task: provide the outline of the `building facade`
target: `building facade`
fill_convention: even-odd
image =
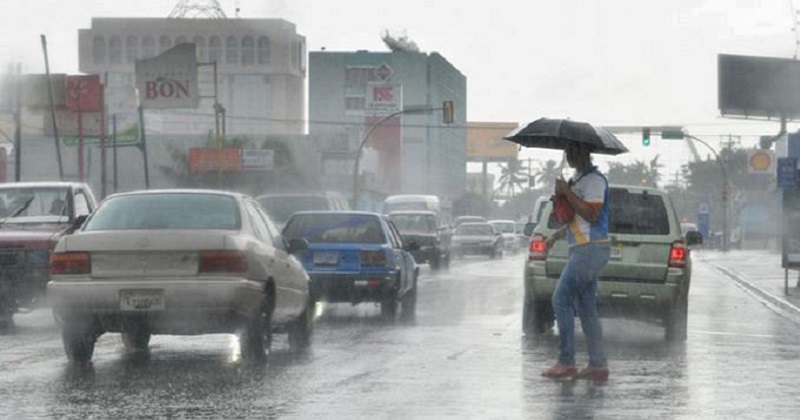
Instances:
[[[403,193],[437,194],[447,202],[463,194],[466,188],[466,77],[440,54],[401,51],[389,52],[320,52],[309,53],[309,127],[311,134],[318,138],[322,158],[321,169],[327,188],[351,193],[355,184],[354,169],[356,150],[364,143],[359,165],[359,184],[365,195],[375,202],[387,195]],[[448,125],[443,122],[443,101],[452,101],[454,105],[454,121]],[[365,158],[374,164],[364,165]],[[369,207],[365,201],[360,207]]]
[[[110,113],[124,113],[130,108],[135,84],[134,66],[137,59],[153,57],[178,44],[186,42],[196,44],[198,63],[207,63],[198,67],[199,90],[203,97],[197,109],[163,110],[147,110],[145,117],[147,131],[159,134],[207,134],[215,129],[213,96],[215,92],[212,61],[217,63],[217,91],[219,103],[225,108],[224,130],[228,137],[235,135],[294,135],[305,133],[305,119],[306,39],[297,33],[295,24],[279,19],[92,18],[91,28],[79,30],[79,68],[82,73],[99,74],[106,85],[106,97]]]

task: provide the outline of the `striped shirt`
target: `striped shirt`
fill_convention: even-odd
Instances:
[[[568,234],[568,242],[569,246],[581,245],[589,243],[609,243],[608,226],[608,182],[604,175],[599,172],[596,166],[592,166],[584,173],[580,174],[576,173],[570,181],[571,189],[574,194],[583,201],[593,207],[601,209],[600,215],[597,221],[592,224],[577,213],[569,223]]]

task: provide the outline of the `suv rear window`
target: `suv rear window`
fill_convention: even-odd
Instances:
[[[670,233],[669,219],[666,204],[660,194],[650,194],[646,191],[640,192],[631,192],[625,189],[611,188],[609,196],[609,232],[620,234],[665,235]],[[560,225],[551,217],[548,221],[548,228],[557,229]]]

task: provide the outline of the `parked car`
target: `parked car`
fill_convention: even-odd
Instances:
[[[468,215],[464,215],[454,218],[454,227],[457,227],[464,223],[482,223],[487,221],[485,217],[480,216]]]
[[[503,256],[504,245],[502,235],[492,225],[485,223],[470,222],[459,225],[455,230],[452,240],[452,254],[457,257],[462,257],[466,255],[486,255],[493,259],[498,258]]]
[[[404,243],[416,242],[420,248],[412,252],[416,263],[428,263],[432,270],[449,267],[451,255],[450,247],[452,235],[449,230],[441,221],[436,213],[431,211],[399,211],[390,213],[389,218],[397,228],[401,235]]]
[[[683,236],[679,221],[669,196],[663,191],[648,187],[611,185],[609,192],[609,228],[611,244],[611,259],[600,275],[597,294],[599,314],[603,317],[629,317],[657,322],[664,326],[666,339],[670,341],[684,341],[687,336],[687,313],[692,264],[689,246],[703,241],[698,231],[690,232]],[[569,249],[565,240],[556,241],[551,250],[546,248],[545,241],[560,225],[550,218],[553,204],[547,203],[539,223],[533,228],[528,260],[525,264],[525,290],[523,314],[523,331],[532,336],[543,333],[552,327],[555,319],[551,303],[552,294],[568,258]]]
[[[309,278],[300,263],[292,254],[304,250],[307,243],[292,240],[287,245],[265,211],[254,199],[242,194],[199,190],[151,190],[113,195],[105,200],[78,232],[60,239],[51,257],[52,280],[48,284],[48,295],[61,331],[65,352],[70,360],[84,362],[91,359],[97,337],[106,332],[121,333],[125,348],[134,351],[146,350],[152,334],[191,335],[213,333],[240,333],[241,355],[246,358],[262,360],[270,349],[273,332],[288,332],[290,346],[297,351],[309,346],[313,328],[313,302],[310,297]]]
[[[517,231],[517,224],[512,220],[504,220],[498,219],[488,221],[488,223],[501,233],[503,239],[504,249],[512,254],[518,254],[520,247],[520,239],[519,239],[521,232]]]
[[[406,318],[414,317],[416,310],[418,267],[411,253],[419,248],[415,242],[404,243],[399,232],[391,221],[384,215],[368,212],[351,211],[347,212],[297,212],[290,218],[284,230],[284,236],[292,240],[303,240],[308,242],[308,249],[301,254],[301,260],[311,279],[312,294],[315,300],[331,302],[347,302],[354,305],[364,302],[380,302],[382,316],[393,319],[397,314],[398,303],[402,303],[402,315]]]
[[[282,229],[292,214],[298,211],[315,211],[320,210],[343,211],[352,210],[346,197],[339,193],[335,192],[326,191],[324,192],[294,193],[280,193],[259,195],[256,199],[267,211],[277,225]]]
[[[13,325],[13,314],[21,309],[33,307],[44,294],[50,271],[49,264],[51,251],[60,237],[72,233],[76,223],[90,214],[96,206],[96,200],[89,186],[83,183],[61,182],[0,183],[0,332],[8,331]]]

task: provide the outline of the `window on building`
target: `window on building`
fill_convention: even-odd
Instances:
[[[242,38],[241,47],[241,65],[253,65],[255,58],[255,42],[252,36],[246,36]]]
[[[239,40],[233,36],[226,37],[225,60],[227,64],[239,64]]]
[[[161,36],[159,39],[159,53],[162,53],[167,50],[171,48],[172,48],[172,40],[170,37],[166,36]]]
[[[175,38],[175,40],[174,44],[177,45],[182,43],[186,43],[188,42],[186,37],[184,36],[179,36]]]
[[[270,41],[269,37],[263,36],[258,37],[258,64],[270,64]]]
[[[118,64],[122,62],[122,42],[120,36],[115,35],[110,38],[109,43],[109,62],[114,64]]]
[[[142,38],[141,47],[141,58],[148,58],[152,57],[156,55],[155,50],[155,38],[151,35],[147,35]]]
[[[206,47],[204,38],[200,36],[195,36],[192,41],[196,45],[196,49],[197,57],[198,61],[204,61],[207,59],[206,54]]]
[[[126,63],[134,63],[139,57],[139,38],[133,35],[129,35],[126,39],[125,51],[126,59]]]
[[[95,35],[93,39],[92,50],[93,58],[96,63],[105,63],[106,59],[106,47],[105,38],[99,35]]]
[[[345,111],[363,111],[365,108],[365,98],[362,94],[362,96],[345,96]]]
[[[222,48],[221,39],[217,36],[213,36],[209,39],[208,48],[208,57],[209,61],[214,62],[214,61],[218,62],[221,60],[222,52]]]

